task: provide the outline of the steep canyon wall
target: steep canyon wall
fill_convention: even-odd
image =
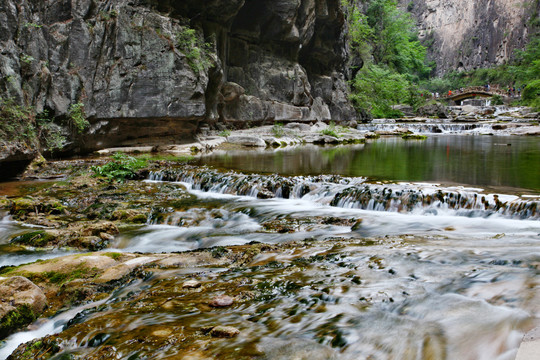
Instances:
[[[46,109],[60,123],[66,124],[71,104],[82,103],[91,127],[82,135],[74,135],[70,151],[83,152],[105,147],[129,144],[179,142],[192,136],[201,125],[222,123],[255,124],[277,121],[354,120],[356,115],[348,100],[346,80],[344,76],[347,57],[345,36],[346,24],[339,0],[185,0],[179,1],[129,0],[5,0],[0,3],[0,96],[33,106],[38,113]]]
[[[428,48],[428,58],[436,63],[436,71],[438,75],[454,70],[466,70],[503,64],[510,59],[515,49],[522,49],[526,45],[533,27],[531,23],[532,17],[537,17],[540,10],[540,3],[536,0],[477,0],[473,1],[453,0],[400,0],[400,4],[403,9],[411,12],[417,21],[420,32],[420,37]]]

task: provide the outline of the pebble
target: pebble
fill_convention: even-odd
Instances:
[[[152,335],[159,337],[166,337],[172,334],[172,330],[168,329],[160,329],[152,332]]]
[[[100,238],[105,241],[109,241],[110,242],[115,240],[114,236],[105,232],[101,232],[99,235]]]
[[[234,302],[234,298],[231,297],[226,295],[221,295],[216,297],[215,297],[210,301],[209,305],[213,307],[226,307],[231,306]]]
[[[230,338],[237,336],[240,332],[237,328],[229,326],[216,326],[210,331],[210,335],[213,337]]]
[[[199,281],[195,280],[189,280],[185,282],[184,282],[182,286],[182,288],[187,289],[195,288],[199,288],[201,285],[201,283]]]

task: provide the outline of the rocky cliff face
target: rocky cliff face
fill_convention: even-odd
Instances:
[[[540,10],[540,2],[533,0],[482,0],[472,1],[450,0],[400,0],[401,6],[409,11],[416,17],[420,31],[420,35],[428,49],[428,58],[436,62],[438,76],[452,70],[467,70],[501,64],[509,60],[514,49],[521,49],[526,45],[531,30],[529,22],[531,16]]]
[[[195,0],[172,1],[136,0],[5,0],[0,3],[0,95],[17,99],[35,107],[39,113],[45,109],[60,122],[67,122],[70,105],[82,102],[91,126],[71,150],[86,151],[109,146],[139,143],[152,143],[177,142],[192,136],[201,125],[230,122],[252,124],[275,121],[354,120],[356,116],[347,99],[347,88],[343,73],[347,54],[344,38],[344,19],[339,0]]]

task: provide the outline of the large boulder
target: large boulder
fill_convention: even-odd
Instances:
[[[444,105],[440,104],[436,103],[438,104],[431,104],[420,107],[417,111],[418,115],[426,117],[434,117],[444,119],[448,118],[448,113],[447,109]]]
[[[16,330],[32,322],[43,312],[47,305],[47,300],[42,290],[28,279],[21,276],[16,276],[8,278],[0,278],[0,339],[4,338]]]
[[[262,139],[260,137],[252,136],[243,136],[237,135],[239,136],[231,136],[227,137],[227,142],[232,143],[230,144],[240,145],[248,147],[266,147],[266,142]]]

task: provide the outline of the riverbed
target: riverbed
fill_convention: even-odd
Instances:
[[[438,136],[419,142],[385,137],[360,145],[214,153],[184,167],[156,169],[137,185],[151,191],[167,186],[190,195],[189,202],[171,201],[167,207],[160,198],[145,224],[123,228],[106,250],[124,253],[165,253],[266,244],[277,247],[262,251],[241,266],[208,268],[192,265],[160,271],[128,285],[79,320],[56,335],[63,347],[56,357],[69,354],[74,358],[91,358],[110,350],[119,358],[141,359],[204,358],[235,359],[513,359],[523,334],[540,323],[540,298],[538,287],[539,242],[540,146],[536,138]],[[74,249],[28,249],[0,255],[3,266],[64,255]],[[1,241],[6,247],[13,236],[32,229],[3,216]],[[204,328],[218,324],[239,329],[237,337],[222,339],[205,338]],[[213,295],[233,295],[237,301],[230,307],[214,310],[204,305]],[[192,278],[203,284],[200,291],[188,293],[177,286]],[[20,336],[12,335],[3,349],[13,349]],[[174,306],[164,306],[174,298]]]

